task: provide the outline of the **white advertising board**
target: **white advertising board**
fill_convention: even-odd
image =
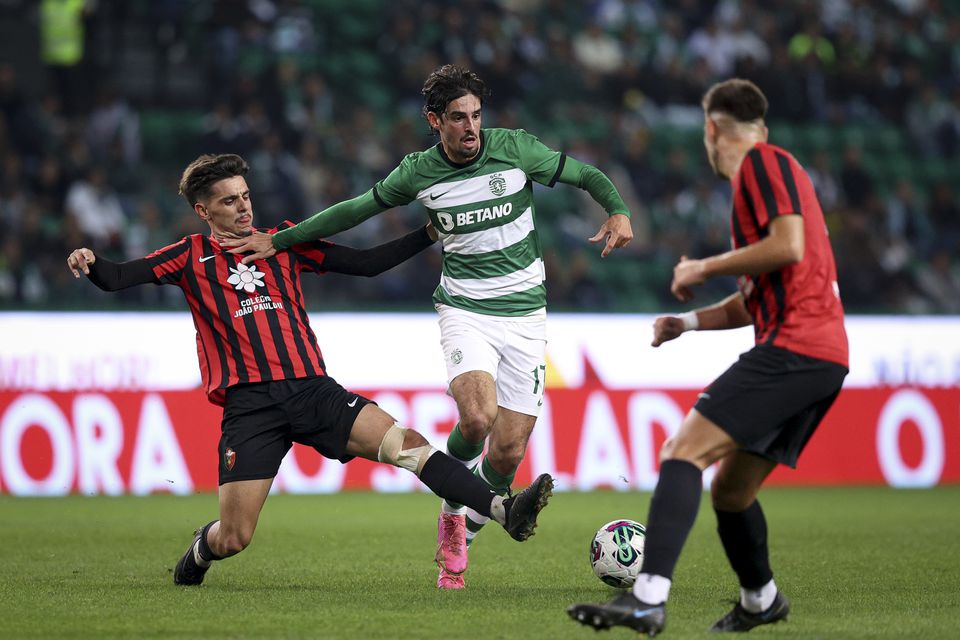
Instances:
[[[199,385],[195,331],[187,313],[4,313],[0,315],[0,389],[64,390],[188,390]],[[551,314],[548,319],[548,384],[553,387],[578,387],[594,378],[607,389],[696,388],[708,383],[753,344],[751,329],[691,333],[655,349],[649,346],[654,315],[605,315]],[[310,316],[330,374],[346,387],[410,389],[444,388],[446,375],[440,353],[438,328],[434,314],[376,314],[314,313]],[[950,387],[960,385],[960,317],[848,317],[851,365],[846,387],[900,386]]]

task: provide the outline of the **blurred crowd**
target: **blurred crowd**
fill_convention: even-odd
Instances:
[[[754,79],[769,97],[771,141],[792,151],[810,172],[824,206],[848,311],[870,313],[960,313],[960,199],[954,186],[960,177],[960,3],[935,0],[593,0],[464,0],[454,3],[437,0],[128,0],[3,0],[0,21],[37,52],[23,57],[0,55],[0,217],[5,229],[0,258],[1,308],[172,308],[180,303],[160,287],[143,287],[111,297],[74,281],[64,264],[70,249],[86,245],[114,259],[133,259],[207,227],[175,193],[180,170],[199,153],[239,152],[253,167],[248,177],[259,227],[302,218],[371,187],[407,153],[436,144],[420,114],[422,81],[438,65],[454,61],[477,71],[493,91],[484,108],[484,126],[523,127],[550,145],[607,172],[632,208],[636,238],[627,250],[600,261],[598,248],[587,243],[604,216],[586,195],[571,187],[537,188],[537,211],[546,256],[549,303],[558,310],[651,312],[679,307],[668,295],[672,268],[680,255],[703,256],[729,248],[730,187],[710,173],[702,148],[700,97],[711,83],[734,75]],[[305,280],[312,309],[426,309],[439,276],[439,257],[435,248],[383,276],[364,281],[331,275]],[[411,206],[382,214],[334,240],[366,247],[392,238],[427,221],[422,207]],[[733,289],[723,280],[702,293],[704,301]]]

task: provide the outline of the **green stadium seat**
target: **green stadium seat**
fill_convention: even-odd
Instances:
[[[795,127],[786,122],[772,122],[768,124],[770,142],[792,152],[798,146],[798,137]]]
[[[939,159],[929,159],[917,164],[917,177],[920,182],[927,187],[956,178],[959,174],[956,173],[957,167],[952,166],[946,161]]]
[[[205,115],[203,112],[191,112],[160,110],[144,110],[140,115],[140,127],[145,157],[148,161],[166,165],[182,161],[184,152],[191,153],[197,137],[202,132]]]
[[[828,125],[816,124],[811,124],[799,128],[797,132],[799,146],[807,155],[811,157],[821,150],[825,150],[835,153],[843,149],[843,143],[834,128]]]
[[[880,126],[871,129],[870,141],[870,148],[875,151],[886,154],[902,154],[906,153],[906,145],[903,132],[899,128],[892,126]]]
[[[858,125],[846,125],[839,129],[838,135],[843,147],[853,146],[857,146],[863,149],[867,149],[871,147],[871,141],[875,139],[872,134],[873,130],[870,127]]]

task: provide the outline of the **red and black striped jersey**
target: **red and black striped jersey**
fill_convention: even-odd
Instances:
[[[810,178],[793,156],[781,148],[765,143],[758,143],[749,151],[733,179],[732,244],[736,249],[758,242],[768,235],[770,223],[776,216],[798,214],[804,218],[805,251],[801,261],[769,273],[738,278],[738,284],[754,323],[756,343],[772,345],[798,353],[848,366],[848,345],[834,259],[823,214]]]
[[[178,286],[183,292],[195,323],[198,355],[203,384],[211,402],[222,405],[225,398],[225,389],[236,384],[318,376],[325,375],[325,365],[316,337],[310,326],[301,288],[300,275],[303,271],[324,273],[325,247],[330,247],[331,243],[322,241],[300,244],[278,252],[271,258],[244,265],[240,262],[242,257],[223,250],[212,236],[194,234],[148,255],[146,259],[159,283]],[[287,221],[267,233],[273,233],[294,224]]]

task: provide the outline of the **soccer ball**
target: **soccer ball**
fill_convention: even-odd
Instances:
[[[605,583],[613,587],[627,588],[633,585],[639,572],[642,561],[645,537],[645,527],[639,523],[625,518],[604,524],[597,532],[592,541],[590,552],[591,564],[595,574]]]

